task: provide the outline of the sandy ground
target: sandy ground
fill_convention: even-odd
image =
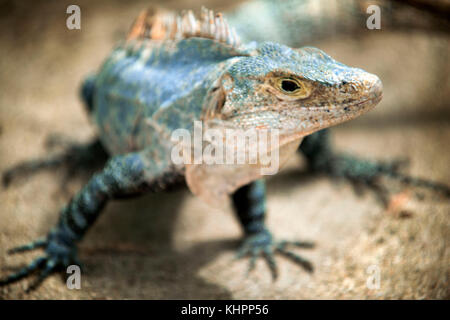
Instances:
[[[261,260],[252,274],[246,276],[247,261],[233,261],[233,254],[239,242],[240,230],[231,210],[211,209],[184,189],[168,194],[149,195],[136,200],[110,203],[80,246],[80,257],[85,265],[81,290],[68,290],[59,276],[52,276],[36,291],[28,295],[22,293],[28,281],[0,289],[0,299],[108,299],[112,298],[163,299],[326,299],[363,298],[386,299],[449,299],[450,253],[450,202],[425,192],[424,200],[417,200],[412,190],[400,190],[388,211],[379,205],[371,193],[357,196],[350,185],[307,173],[301,156],[295,156],[284,171],[268,181],[268,225],[279,238],[315,240],[317,249],[298,251],[314,263],[316,270],[311,276],[286,259],[278,258],[280,277],[273,283],[267,268]],[[82,9],[82,31],[70,31],[65,28],[65,1],[40,3],[32,9],[2,1],[0,35],[0,171],[23,160],[46,155],[44,141],[49,134],[58,133],[83,142],[95,134],[95,127],[88,121],[78,96],[79,84],[86,73],[96,69],[116,41],[122,38],[136,14],[149,3],[140,1],[134,5],[112,1],[97,1],[91,6],[88,1],[78,1]],[[450,183],[449,48],[449,38],[441,36],[379,33],[364,39],[338,39],[317,45],[344,63],[361,67],[379,75],[385,85],[385,98],[373,113],[333,130],[336,148],[366,157],[381,159],[407,158],[412,162],[408,171],[414,175]],[[62,188],[63,171],[40,173],[7,189],[0,189],[0,277],[28,262],[40,253],[7,256],[5,250],[45,234],[57,220],[59,208],[86,182],[87,176],[79,175]],[[370,268],[380,271],[380,288],[367,288]],[[200,0],[181,5],[171,0],[169,7],[199,6]],[[217,7],[219,1],[213,1],[209,7]]]

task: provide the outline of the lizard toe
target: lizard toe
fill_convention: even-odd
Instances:
[[[14,248],[8,251],[11,254],[21,253],[41,248],[45,249],[45,254],[35,259],[30,263],[24,267],[0,280],[0,286],[5,286],[17,282],[34,274],[35,273],[39,273],[36,279],[34,279],[26,290],[28,292],[35,290],[52,274],[65,268],[73,264],[80,265],[76,253],[76,246],[62,245],[54,241],[45,239],[39,239],[26,245],[25,245]]]
[[[288,240],[275,241],[268,230],[264,230],[255,234],[247,236],[244,240],[236,255],[236,258],[240,258],[249,257],[249,264],[247,274],[254,270],[258,258],[263,257],[271,273],[273,281],[278,278],[278,272],[275,254],[278,253],[288,258],[303,267],[306,271],[311,272],[313,271],[313,265],[307,260],[287,249],[288,246],[292,246],[306,249],[314,247],[314,243],[307,241],[286,241]]]

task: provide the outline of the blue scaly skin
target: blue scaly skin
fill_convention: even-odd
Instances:
[[[34,289],[53,272],[64,269],[71,264],[77,264],[76,245],[95,221],[108,201],[163,190],[185,179],[194,194],[209,202],[220,199],[221,193],[230,194],[246,236],[237,256],[251,256],[250,269],[258,256],[264,255],[274,277],[276,276],[275,253],[280,253],[294,260],[310,272],[312,264],[287,249],[289,245],[310,248],[312,243],[280,241],[275,240],[265,225],[265,187],[260,175],[249,174],[244,179],[240,175],[248,169],[245,165],[235,174],[219,166],[204,176],[198,174],[208,169],[206,163],[196,166],[173,163],[170,152],[176,144],[170,139],[172,131],[182,128],[192,132],[194,120],[201,120],[205,126],[242,129],[259,128],[280,130],[280,151],[290,157],[305,136],[330,126],[350,120],[370,110],[380,101],[382,93],[381,81],[376,76],[357,68],[348,67],[336,61],[318,49],[307,47],[296,49],[270,42],[250,42],[241,44],[237,36],[220,15],[204,9],[199,20],[190,11],[176,19],[147,21],[151,18],[146,12],[138,18],[127,40],[114,49],[96,75],[88,78],[82,91],[84,99],[99,130],[99,142],[108,151],[109,159],[102,170],[95,174],[61,211],[58,223],[45,238],[10,251],[15,253],[41,248],[46,253],[21,270],[0,281],[0,285],[8,285],[36,272],[38,276],[29,288]],[[212,181],[218,190],[207,190]],[[79,160],[73,162],[81,165],[86,162]]]

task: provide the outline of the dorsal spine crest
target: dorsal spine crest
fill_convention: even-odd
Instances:
[[[202,7],[199,19],[195,16],[192,10],[185,11],[177,15],[163,11],[155,11],[146,10],[139,15],[132,27],[128,35],[127,40],[151,39],[154,40],[178,40],[196,37],[212,39],[229,45],[237,48],[240,44],[240,40],[234,28],[229,25],[220,12],[216,14],[211,10]]]

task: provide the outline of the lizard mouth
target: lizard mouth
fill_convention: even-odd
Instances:
[[[372,98],[366,99],[355,104],[351,107],[357,107],[361,113],[364,113],[370,109],[374,108],[383,98],[383,94],[381,93],[376,96]]]
[[[369,102],[376,104],[381,101],[382,97],[383,97],[383,93],[382,92],[378,92],[374,94],[372,94],[372,97],[366,99],[356,104],[357,105],[363,104]]]
[[[353,105],[354,107],[358,107],[366,105],[372,105],[374,106],[379,103],[382,99],[382,94],[380,94],[375,97],[363,100]]]

